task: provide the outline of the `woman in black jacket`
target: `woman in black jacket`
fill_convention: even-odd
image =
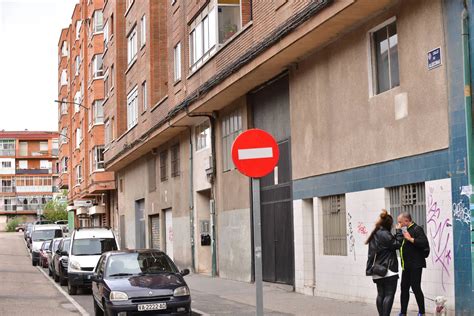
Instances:
[[[374,229],[365,243],[369,245],[368,250],[368,258],[366,270],[366,275],[372,277],[377,286],[378,293],[376,303],[379,316],[390,316],[398,281],[398,262],[396,250],[400,248],[403,240],[403,235],[398,224],[395,237],[391,232],[393,225],[393,218],[386,210],[382,210]]]

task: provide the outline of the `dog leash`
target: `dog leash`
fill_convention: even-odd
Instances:
[[[433,302],[437,302],[435,300],[426,296],[424,296],[424,298],[429,300]],[[409,292],[412,294],[414,294],[414,292],[412,291]]]

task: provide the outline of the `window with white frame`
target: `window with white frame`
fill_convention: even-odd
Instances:
[[[1,168],[12,168],[12,162],[10,161],[2,161],[1,164]]]
[[[92,105],[93,120],[93,124],[102,124],[104,120],[104,113],[103,104],[103,100],[95,100]]]
[[[93,168],[92,169],[93,171],[102,170],[105,168],[104,151],[104,146],[97,146],[93,148],[92,155]]]
[[[66,173],[68,170],[68,157],[63,157],[61,160],[61,171],[62,173]]]
[[[146,43],[146,29],[147,31],[146,22],[146,16],[144,15],[141,19],[141,24],[140,22],[141,28],[141,46],[143,47]]]
[[[210,143],[210,125],[208,121],[206,121],[201,124],[195,127],[195,137],[196,149],[197,151],[202,149],[207,148]]]
[[[135,26],[132,31],[130,33],[128,37],[128,41],[127,49],[128,47],[127,54],[127,58],[128,64],[131,64],[135,59],[138,51],[137,46],[137,31]]]
[[[344,193],[341,195],[335,195],[321,198],[322,205],[323,217],[323,251],[324,255],[341,256],[347,256],[347,227],[345,197]]]
[[[20,160],[19,163],[19,169],[28,169],[28,161],[26,160]]]
[[[15,143],[16,143],[14,139],[0,139],[0,156],[14,156],[16,155],[15,150]]]
[[[61,86],[66,85],[68,84],[67,75],[67,70],[65,69],[64,68],[61,72]]]
[[[223,44],[226,42],[238,32],[240,31],[242,26],[241,17],[241,5],[240,0],[218,0],[218,22],[219,44]]]
[[[47,152],[48,150],[48,141],[41,141],[40,144],[40,152]]]
[[[181,78],[181,44],[179,41],[176,46],[174,48],[174,81],[176,82],[180,80]]]
[[[112,139],[111,136],[111,121],[108,119],[107,119],[104,124],[105,126],[105,144],[107,147],[110,143]]]
[[[97,54],[93,56],[92,61],[92,70],[93,78],[95,79],[101,77],[103,77],[104,73],[103,67],[103,63],[102,54]]]
[[[136,87],[128,94],[127,99],[127,128],[130,129],[134,127],[137,124],[138,120],[138,87]]]
[[[242,130],[242,119],[241,114],[239,109],[237,109],[222,118],[222,126],[223,156],[223,170],[227,171],[231,170],[235,168],[232,160],[231,151],[232,145],[234,141],[241,132]]]
[[[398,54],[398,38],[395,18],[392,18],[377,28],[370,32],[371,49],[372,86],[372,94],[374,95],[382,93],[400,85]]]
[[[75,75],[77,76],[79,73],[81,64],[81,60],[79,55],[75,57]]]
[[[52,155],[54,156],[58,156],[59,152],[59,138],[58,140],[57,138],[52,140]]]
[[[50,161],[46,160],[40,160],[40,169],[51,169],[52,167],[52,163]]]
[[[61,115],[64,115],[68,113],[68,105],[67,100],[65,97],[61,102]]]
[[[104,27],[103,20],[103,12],[100,10],[95,10],[93,16],[93,33],[97,33],[102,32]]]
[[[68,56],[68,45],[67,41],[63,41],[62,44],[61,50],[62,56]]]
[[[77,149],[80,148],[80,145],[82,141],[82,132],[81,128],[77,128],[76,131],[76,147]]]
[[[104,96],[107,98],[109,95],[110,88],[109,75],[109,71],[108,69],[105,73],[104,78]]]
[[[108,20],[104,25],[103,30],[104,49],[106,49],[108,45],[109,39],[109,24]]]
[[[64,144],[68,142],[68,138],[67,134],[68,130],[67,127],[65,127],[61,129],[61,132],[59,136],[59,145],[60,145]]]
[[[80,110],[81,98],[82,98],[80,90],[75,93],[74,100],[74,109],[75,113],[79,112]]]
[[[76,23],[76,39],[77,41],[80,37],[80,32],[82,24],[82,21],[80,20],[79,19]]]
[[[142,93],[143,107],[143,111],[146,111],[148,107],[148,101],[147,88],[147,84],[145,80],[142,84]]]
[[[76,166],[76,185],[79,185],[82,181],[82,168],[81,164],[80,164]]]

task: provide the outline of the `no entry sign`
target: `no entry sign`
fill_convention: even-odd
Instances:
[[[272,135],[260,129],[250,129],[239,135],[234,142],[232,148],[232,159],[237,169],[246,176],[254,178],[261,178],[272,172],[277,164],[279,159],[279,150],[278,145]]]

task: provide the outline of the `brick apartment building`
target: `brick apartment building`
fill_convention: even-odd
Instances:
[[[75,6],[72,16],[71,23],[68,28],[62,30],[58,46],[58,101],[60,142],[61,188],[68,190],[69,209],[75,220],[75,226],[109,226],[109,192],[115,189],[114,174],[104,170],[104,113],[103,109],[104,95],[104,71],[102,59],[104,49],[103,30],[103,1],[92,1],[82,0]]]
[[[123,248],[150,247],[165,250],[180,267],[191,267],[195,272],[242,281],[252,281],[253,252],[251,194],[250,180],[235,170],[229,150],[238,134],[249,128],[263,128],[275,136],[280,146],[280,162],[275,171],[261,180],[264,281],[293,285],[295,291],[305,294],[371,302],[375,296],[373,282],[363,274],[366,261],[365,240],[381,208],[389,208],[395,215],[404,210],[413,211],[416,221],[425,228],[435,253],[426,270],[424,288],[427,296],[446,295],[450,310],[469,311],[473,302],[470,279],[462,276],[471,275],[470,227],[452,212],[452,203],[465,203],[457,189],[468,182],[462,164],[466,157],[462,73],[462,52],[459,41],[463,1],[431,0],[334,0],[306,1],[210,0],[161,0],[157,1],[109,0],[104,5],[103,59],[104,87],[96,96],[104,100],[105,169],[115,173],[117,191],[109,191],[110,222]],[[86,169],[90,143],[77,148],[70,144],[70,183],[71,201],[88,196],[83,191],[87,184],[74,188],[74,169],[83,161]],[[80,108],[77,117],[69,117],[71,143],[75,142],[74,127],[87,118]],[[427,59],[436,48],[445,57],[441,63],[431,67]],[[68,100],[79,90],[70,74]],[[436,233],[440,223],[446,223],[442,236]],[[91,102],[93,94],[86,89],[86,102]],[[74,17],[69,32],[74,32]],[[82,52],[88,61],[90,52]]]
[[[32,221],[41,215],[45,204],[52,199],[58,192],[58,134],[54,132],[28,131],[0,131],[0,231],[5,229],[8,219],[16,216],[25,217],[27,221]]]

